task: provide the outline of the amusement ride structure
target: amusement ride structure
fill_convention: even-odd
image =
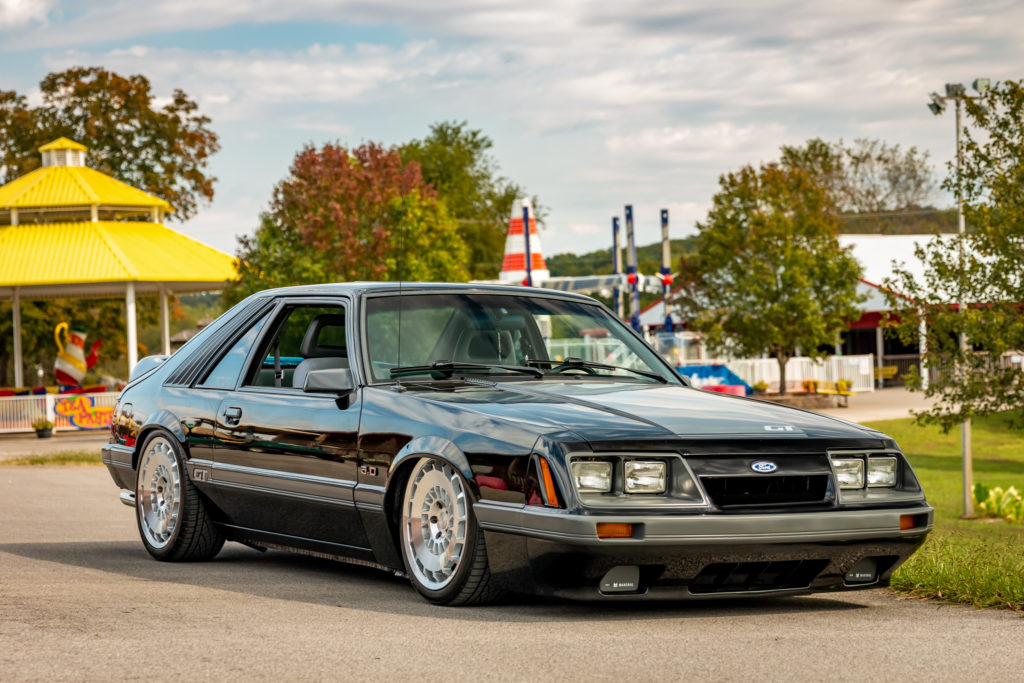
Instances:
[[[623,269],[619,216],[612,217],[613,246],[612,250],[613,272],[609,274],[564,277],[552,277],[543,256],[536,220],[529,199],[523,199],[512,207],[501,272],[496,282],[584,293],[608,291],[613,293],[617,315],[629,320],[634,329],[641,330],[639,290],[661,291],[667,299],[674,277],[671,271],[669,233],[669,215],[667,209],[661,209],[662,264],[658,275],[646,276],[638,271],[634,223],[633,205],[625,205],[626,249],[626,263]],[[665,305],[665,331],[671,332],[674,325]],[[623,297],[628,292],[628,316],[625,309]]]

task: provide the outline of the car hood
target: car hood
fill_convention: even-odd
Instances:
[[[878,432],[833,418],[768,402],[705,391],[689,387],[581,380],[565,382],[526,382],[476,383],[456,391],[430,393],[426,398],[447,403],[459,403],[465,409],[521,423],[530,421],[543,431],[572,431],[587,439],[651,438],[676,436],[686,438],[718,437],[795,438],[803,437],[848,439],[883,438]]]

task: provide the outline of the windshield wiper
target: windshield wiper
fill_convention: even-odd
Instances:
[[[539,369],[532,367],[513,365],[474,363],[443,360],[436,360],[429,365],[417,366],[402,366],[389,369],[392,378],[426,373],[430,373],[435,379],[450,378],[458,370],[484,370],[497,369],[524,374],[528,374],[542,380],[544,373]]]
[[[531,359],[526,361],[529,366],[542,365],[555,366],[555,369],[582,368],[588,368],[610,370],[621,370],[631,372],[635,374],[656,380],[663,384],[667,384],[669,380],[659,374],[624,366],[618,366],[588,361],[575,357],[568,357],[560,361]]]

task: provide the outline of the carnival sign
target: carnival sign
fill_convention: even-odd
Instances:
[[[55,412],[59,415],[67,417],[71,425],[79,429],[105,429],[111,426],[114,409],[112,406],[99,406],[95,404],[95,400],[92,396],[84,395],[77,395],[73,397],[57,399],[55,403]]]

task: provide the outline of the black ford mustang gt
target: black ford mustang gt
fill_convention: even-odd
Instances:
[[[424,598],[440,604],[481,603],[509,591],[594,599],[680,598],[789,593],[886,585],[893,570],[922,543],[932,524],[932,511],[907,460],[892,439],[877,431],[774,404],[696,390],[598,302],[586,297],[532,289],[462,285],[353,283],[278,289],[251,296],[223,315],[170,357],[144,359],[120,397],[103,460],[136,515],[143,544],[153,557],[167,561],[210,559],[228,539],[259,548],[285,548],[404,572]]]

